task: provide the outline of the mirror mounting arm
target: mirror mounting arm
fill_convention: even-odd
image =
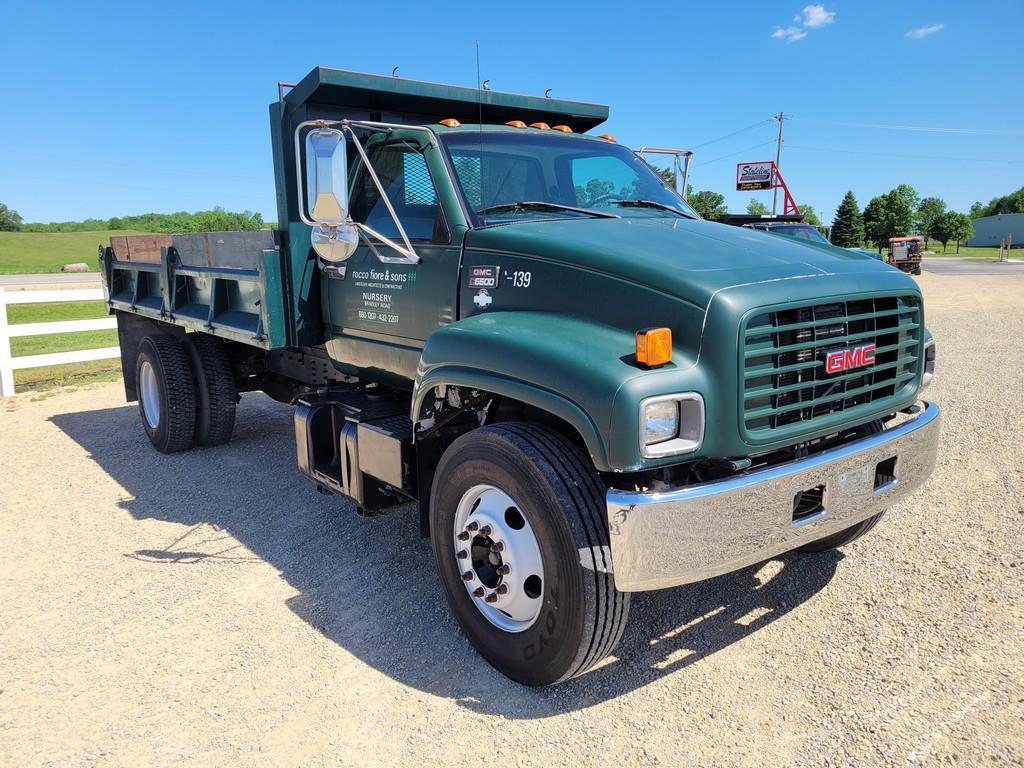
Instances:
[[[431,146],[438,146],[434,132],[427,127],[395,124],[343,120],[335,121],[319,119],[301,122],[295,129],[295,164],[298,210],[301,221],[314,229],[314,237],[318,234],[329,239],[335,238],[343,227],[350,227],[356,230],[382,263],[417,264],[420,259],[407,234],[354,129],[358,127],[379,131],[390,131],[397,128],[427,132]],[[303,129],[312,127],[322,130],[337,128],[349,136],[385,205],[400,235],[402,243],[397,243],[362,223],[353,222],[350,217],[344,225],[323,224],[312,219],[307,214],[307,202],[302,179],[301,133]],[[397,252],[400,256],[383,256],[370,239],[371,236]]]

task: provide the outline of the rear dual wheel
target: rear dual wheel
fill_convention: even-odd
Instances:
[[[140,414],[146,433],[154,447],[163,454],[187,450],[195,444],[205,446],[219,445],[230,440],[233,428],[237,398],[230,362],[221,340],[202,333],[187,334],[183,343],[168,334],[156,334],[146,337],[141,341],[136,362],[136,381]]]
[[[608,655],[620,640],[628,613],[629,595],[614,589],[602,484],[582,453],[561,435],[533,424],[506,423],[474,430],[455,440],[440,460],[431,499],[431,535],[436,564],[449,604],[468,639],[486,660],[514,681],[536,686],[560,682],[582,673]]]

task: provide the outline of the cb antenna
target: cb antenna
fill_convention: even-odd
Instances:
[[[480,205],[484,208],[484,191],[485,187],[484,182],[483,133],[482,106],[482,101],[483,91],[481,81],[480,54],[480,42],[477,38],[475,42],[476,62],[477,90],[479,151],[480,155],[479,159],[480,165],[479,171],[480,185]]]

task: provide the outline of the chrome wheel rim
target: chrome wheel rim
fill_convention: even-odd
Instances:
[[[143,361],[140,369],[138,387],[144,417],[150,429],[158,429],[160,421],[160,397],[156,373],[150,361]]]
[[[544,573],[539,544],[522,507],[505,492],[491,485],[481,484],[468,489],[457,505],[453,530],[456,567],[473,604],[490,623],[506,632],[515,633],[525,631],[537,621],[543,602]]]

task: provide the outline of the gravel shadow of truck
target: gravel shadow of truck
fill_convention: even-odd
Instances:
[[[359,518],[347,500],[317,494],[295,467],[291,409],[255,393],[241,399],[234,441],[228,446],[167,456],[150,451],[134,406],[56,415],[51,421],[89,452],[95,462],[132,496],[121,504],[135,519],[157,519],[187,527],[181,534],[123,554],[138,561],[139,570],[173,566],[244,568],[258,558],[272,565],[299,594],[287,602],[297,615],[365,663],[404,684],[458,701],[469,710],[515,718],[541,718],[594,705],[641,687],[668,674],[678,673],[779,619],[829,584],[843,555],[835,550],[814,558],[784,555],[768,568],[754,566],[697,584],[637,594],[633,609],[644,618],[629,625],[616,655],[588,674],[551,689],[532,689],[516,684],[491,668],[456,629],[436,577],[429,540],[418,538],[418,518],[410,505],[370,519]],[[182,477],[191,477],[189,494],[182,496]]]

